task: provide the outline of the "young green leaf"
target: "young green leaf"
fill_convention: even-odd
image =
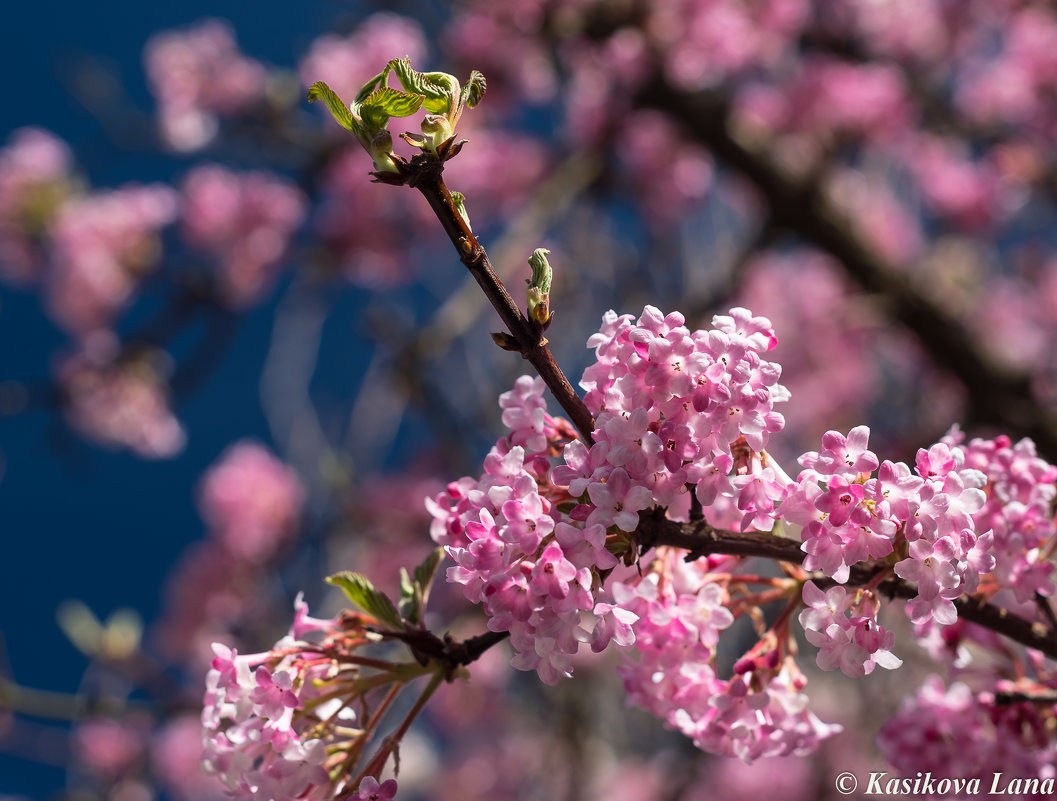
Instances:
[[[422,563],[415,568],[414,575],[415,584],[421,588],[423,599],[423,604],[428,599],[430,588],[437,570],[441,564],[445,556],[445,551],[441,546],[432,550],[430,554],[424,559]]]
[[[484,95],[487,87],[485,76],[477,70],[473,70],[467,84],[463,87],[460,99],[460,105],[464,105],[468,108],[472,108],[476,107]]]
[[[415,113],[421,106],[424,98],[420,95],[412,94],[406,94],[390,87],[380,87],[365,98],[359,108],[362,117],[367,127],[371,130],[379,130],[385,127],[390,117],[405,117]]]
[[[364,131],[361,121],[355,117],[351,111],[324,81],[316,81],[309,89],[307,95],[309,102],[323,101],[327,106],[335,120],[345,128],[360,138],[364,138]]]
[[[396,608],[387,596],[374,588],[373,584],[364,575],[349,571],[343,571],[330,576],[325,580],[330,584],[340,587],[355,605],[372,616],[380,623],[384,623],[392,628],[400,630],[404,628],[404,624]]]
[[[423,106],[428,112],[435,114],[450,114],[453,104],[459,96],[459,82],[452,76],[443,72],[421,73],[412,68],[408,58],[390,60],[388,66],[397,76],[398,80],[407,92],[422,95],[424,99]]]

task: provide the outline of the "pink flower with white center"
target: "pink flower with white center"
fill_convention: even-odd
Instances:
[[[562,453],[564,464],[556,465],[551,472],[551,482],[557,486],[567,486],[570,495],[575,498],[582,496],[591,482],[604,473],[598,473],[608,462],[609,443],[603,441],[597,442],[589,449],[579,440],[573,440],[567,444]]]
[[[868,426],[859,426],[850,430],[847,437],[836,431],[829,431],[822,437],[822,449],[818,452],[805,453],[798,461],[801,465],[822,475],[842,475],[852,478],[864,473],[868,474],[877,469],[879,463],[876,455],[867,449],[869,430]]]
[[[699,461],[690,466],[688,470],[688,480],[695,484],[695,493],[699,501],[706,507],[713,505],[719,496],[734,495],[735,489],[730,474],[733,469],[733,457],[729,454],[724,453],[715,456],[709,463],[703,464]]]
[[[272,286],[291,237],[305,218],[306,198],[292,183],[281,177],[260,171],[238,174],[217,165],[203,165],[192,170],[183,182],[182,225],[184,237],[192,247],[217,260],[217,278],[222,299],[232,307],[241,308],[259,301]]]
[[[71,179],[72,155],[65,143],[43,128],[19,128],[11,134],[5,147],[0,150],[0,276],[15,284],[30,284],[38,278],[44,263],[42,244],[47,232],[63,205],[75,190]]]
[[[640,480],[653,470],[663,446],[657,434],[650,430],[649,414],[645,408],[639,407],[629,416],[618,415],[608,416],[604,423],[605,440],[609,446],[606,461],[615,467],[623,467],[635,480]]]
[[[177,200],[175,192],[165,185],[128,186],[127,188],[80,197],[64,204],[49,231],[51,268],[45,282],[45,301],[50,315],[64,330],[82,337],[111,326],[117,314],[131,302],[140,277],[153,269],[160,253],[159,231],[176,218]]]
[[[815,507],[822,513],[827,515],[826,521],[831,527],[838,528],[847,522],[853,512],[864,498],[864,490],[862,484],[850,483],[840,475],[834,475],[829,478],[825,491],[815,499]]]
[[[534,593],[554,599],[563,599],[569,594],[569,583],[576,578],[578,573],[577,569],[570,561],[566,559],[561,547],[557,542],[551,542],[542,552],[532,571],[530,586]]]
[[[804,583],[802,590],[802,596],[806,608],[799,615],[799,621],[804,628],[817,631],[822,631],[835,620],[842,617],[850,604],[846,588],[839,585],[830,586],[824,593],[812,580]]]
[[[831,623],[822,631],[806,630],[805,634],[809,642],[818,647],[817,664],[823,670],[833,670],[838,668],[846,675],[853,677],[860,677],[866,674],[865,665],[869,658],[867,650],[853,641],[854,632],[847,624]]]
[[[731,482],[738,494],[737,507],[745,513],[742,522],[742,530],[772,531],[775,521],[776,502],[781,500],[785,493],[784,488],[778,479],[773,468],[768,467],[746,475],[734,476]]]
[[[875,616],[875,606],[864,614],[848,617],[854,603],[843,587],[833,586],[824,593],[812,582],[806,582],[803,587],[803,598],[807,608],[800,613],[799,620],[805,631],[808,641],[819,648],[816,660],[819,667],[824,670],[840,669],[847,676],[858,677],[871,673],[877,664],[889,670],[898,667],[903,663],[889,651],[894,643],[894,635],[878,625]],[[856,606],[866,606],[866,602],[856,602]]]
[[[616,468],[604,482],[596,482],[589,485],[587,490],[594,507],[588,519],[588,524],[599,523],[606,526],[614,525],[627,532],[634,531],[638,524],[638,512],[648,507],[652,502],[652,496],[649,489],[640,485],[633,485],[628,473],[622,468]]]
[[[227,23],[213,19],[203,21],[182,30],[157,33],[146,44],[143,57],[151,89],[158,105],[158,122],[163,141],[174,150],[188,152],[201,148],[213,139],[219,129],[218,116],[241,112],[260,100],[264,94],[266,74],[263,65],[240,54],[232,29]]]
[[[212,533],[234,554],[251,561],[262,562],[272,557],[281,546],[297,529],[304,500],[304,489],[296,473],[273,455],[267,448],[251,441],[242,441],[229,447],[214,466],[203,476],[199,491],[199,505],[202,516],[212,529]]]
[[[600,524],[587,525],[582,529],[560,521],[555,527],[554,534],[567,559],[578,568],[595,567],[601,570],[608,570],[620,563],[617,557],[605,548],[607,533],[605,527]]]
[[[618,646],[627,647],[635,643],[635,634],[632,626],[640,618],[636,613],[617,605],[598,602],[592,611],[597,619],[591,635],[591,645],[592,651],[599,653],[607,648],[610,642],[615,642]]]

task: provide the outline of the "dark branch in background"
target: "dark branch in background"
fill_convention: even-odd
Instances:
[[[676,89],[657,76],[637,93],[637,104],[661,110],[683,125],[688,136],[708,147],[719,160],[748,180],[764,199],[773,224],[791,230],[838,260],[861,287],[886,299],[886,310],[891,318],[911,330],[936,366],[953,374],[965,387],[969,400],[969,422],[994,425],[1015,436],[1031,436],[1042,453],[1057,459],[1057,419],[1033,397],[1029,376],[1005,368],[978,346],[960,321],[912,287],[909,275],[888,263],[856,236],[845,216],[829,198],[818,175],[792,175],[772,158],[765,148],[737,137],[732,130],[729,99],[717,92],[684,92]]]

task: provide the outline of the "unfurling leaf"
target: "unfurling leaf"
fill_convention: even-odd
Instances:
[[[324,81],[316,81],[309,89],[307,95],[309,102],[323,101],[327,106],[335,120],[345,128],[362,139],[364,134],[362,122],[354,116],[351,111]]]
[[[433,580],[437,570],[444,559],[445,551],[441,546],[433,550],[414,571],[414,581],[421,589],[424,604],[428,599]]]
[[[463,88],[460,100],[460,104],[472,109],[478,104],[485,94],[487,86],[485,76],[477,70],[473,70],[468,82]]]
[[[415,113],[422,106],[423,96],[415,94],[406,94],[395,89],[383,86],[375,90],[364,99],[359,108],[361,116],[368,127],[375,130],[384,128],[390,117],[405,117]]]

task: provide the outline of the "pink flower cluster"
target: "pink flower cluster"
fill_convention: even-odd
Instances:
[[[52,263],[45,288],[47,306],[54,320],[64,329],[81,337],[111,326],[116,315],[130,303],[140,278],[154,267],[160,254],[159,231],[177,218],[177,194],[165,185],[135,186],[79,197],[64,204],[49,231]]]
[[[214,644],[215,659],[207,676],[203,716],[203,769],[220,777],[232,799],[286,801],[326,801],[342,790],[349,777],[342,770],[332,777],[328,769],[342,760],[355,731],[356,714],[341,698],[340,686],[351,683],[356,672],[343,665],[337,656],[346,646],[346,636],[357,638],[360,633],[345,628],[338,620],[311,619],[299,595],[294,622],[288,635],[268,652],[243,656],[221,644]],[[392,798],[396,786],[386,787],[386,792],[379,798]],[[378,790],[377,782],[360,787],[370,793]]]
[[[763,453],[769,435],[782,429],[785,420],[773,405],[788,399],[788,392],[779,382],[780,366],[761,357],[778,343],[768,321],[742,308],[732,309],[729,316],[714,316],[712,330],[689,332],[680,313],[664,314],[648,305],[638,320],[607,311],[600,332],[589,339],[588,346],[595,348],[596,361],[585,370],[580,385],[586,390],[585,403],[596,416],[595,444],[589,451],[579,442],[570,443],[564,455],[568,467],[555,472],[554,483],[567,483],[574,498],[587,489],[594,508],[590,519],[610,525],[618,511],[632,514],[654,503],[665,506],[671,519],[686,521],[692,501],[686,487],[690,483],[713,525],[739,524],[769,531],[771,512],[789,478]],[[629,480],[628,498],[613,494]],[[634,530],[635,522],[627,519],[625,531]]]
[[[484,460],[484,474],[477,480],[467,477],[451,484],[434,499],[427,499],[427,507],[434,517],[430,532],[434,540],[444,546],[456,565],[448,569],[448,580],[462,585],[467,599],[484,605],[492,631],[508,631],[517,654],[512,664],[523,670],[536,670],[543,682],[552,684],[571,673],[571,656],[577,653],[580,642],[592,640],[596,650],[603,650],[612,635],[604,625],[595,625],[593,635],[580,624],[584,616],[591,617],[596,609],[595,591],[600,585],[599,571],[614,567],[618,561],[605,547],[607,522],[592,520],[575,524],[561,515],[554,502],[565,498],[548,482],[550,444],[573,435],[567,423],[546,414],[542,380],[522,376],[512,390],[500,396],[504,422],[511,430],[508,436],[498,441]],[[611,611],[604,606],[595,613],[603,619]],[[648,492],[638,494],[643,509],[648,499]],[[630,489],[625,475],[623,490]]]
[[[1028,702],[999,704],[993,692],[974,692],[966,683],[956,682],[945,688],[939,676],[930,676],[914,697],[906,699],[898,714],[885,723],[878,736],[878,747],[888,761],[905,775],[912,776],[918,771],[925,773],[929,771],[948,777],[988,777],[1004,773],[1007,777],[1054,778],[1057,750],[1051,733],[1047,733],[1045,707]]]
[[[799,620],[805,631],[808,641],[820,649],[815,661],[822,670],[832,670],[838,668],[848,676],[859,677],[871,673],[876,665],[889,669],[898,668],[903,662],[890,652],[894,642],[894,634],[883,629],[876,620],[880,605],[871,593],[860,592],[849,597],[847,590],[840,585],[831,587],[825,593],[810,581],[804,584],[803,597],[806,608],[800,613]]]
[[[235,173],[217,165],[198,166],[188,174],[183,185],[182,223],[183,233],[189,245],[207,254],[218,262],[217,277],[221,295],[232,307],[243,307],[260,299],[274,281],[280,260],[286,251],[290,239],[306,215],[306,200],[302,193],[287,180],[266,172]]]
[[[954,452],[962,455],[966,468],[980,471],[986,479],[987,501],[972,514],[976,530],[989,532],[991,538],[988,567],[1000,587],[1011,589],[1018,604],[1033,600],[1036,593],[1048,597],[1055,593],[1053,576],[1054,564],[1045,548],[1055,533],[1053,504],[1057,494],[1057,468],[1039,457],[1031,440],[1023,439],[1014,444],[1006,435],[989,440],[974,439],[964,445],[962,432],[956,430],[944,440]]]
[[[108,339],[104,342],[96,341],[91,348],[63,360],[57,371],[57,380],[64,396],[64,412],[70,426],[87,438],[109,448],[126,448],[145,458],[168,458],[182,451],[187,436],[170,408],[168,387],[155,354],[149,353],[133,358],[117,358],[114,345]]]
[[[249,107],[260,99],[265,89],[266,71],[262,65],[240,54],[232,28],[223,21],[212,19],[202,21],[181,31],[169,31],[155,35],[148,41],[144,50],[144,61],[151,88],[158,105],[158,122],[162,139],[166,145],[177,151],[194,151],[208,144],[215,136],[219,127],[218,115],[236,113]]]
[[[70,192],[72,157],[68,146],[48,131],[37,128],[21,128],[9,137],[7,146],[0,151],[0,277],[16,283],[28,283],[37,278],[43,262],[42,249],[43,239],[49,225]]]
[[[241,441],[228,448],[219,461],[207,471],[200,486],[199,503],[202,516],[211,528],[214,536],[236,557],[255,562],[262,562],[272,557],[281,545],[297,529],[304,500],[304,489],[295,472],[262,445],[249,441]]]
[[[985,477],[980,471],[964,467],[964,454],[941,443],[918,453],[916,476],[905,464],[886,461],[878,466],[877,456],[867,449],[869,429],[862,425],[851,430],[847,437],[832,430],[822,437],[822,450],[801,455],[800,462],[805,468],[777,511],[786,522],[802,527],[805,568],[821,571],[841,584],[847,581],[853,564],[886,558],[899,543],[906,543],[906,556],[893,567],[900,577],[917,583],[917,596],[910,600],[906,609],[914,622],[921,623],[931,619],[948,626],[957,618],[952,600],[976,589],[981,575],[991,571],[995,560],[988,553],[992,539],[990,532],[978,536],[973,515],[983,507]]]

